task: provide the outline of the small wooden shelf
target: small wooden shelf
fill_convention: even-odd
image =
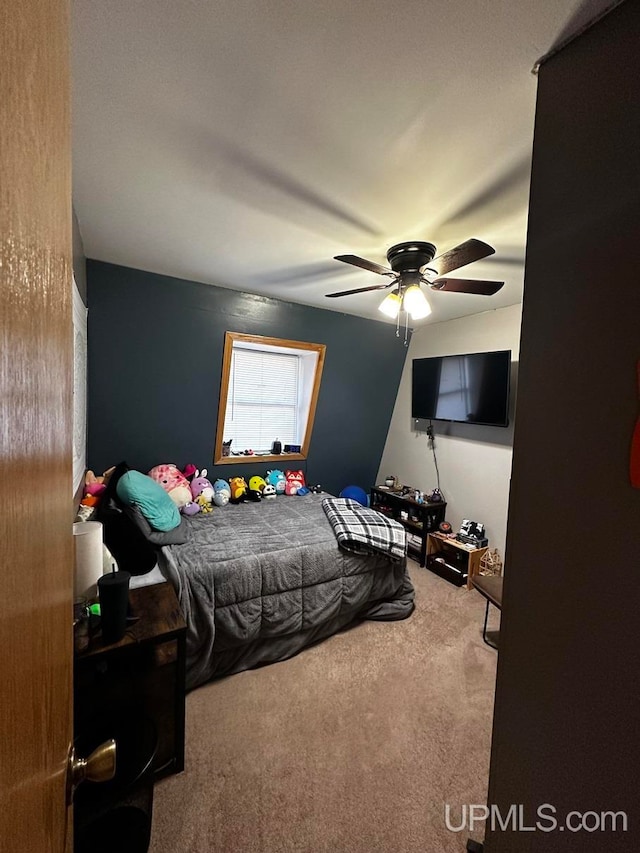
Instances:
[[[479,574],[481,557],[488,551],[488,546],[478,548],[470,547],[456,540],[438,532],[428,533],[426,564],[433,571],[460,586],[465,585],[467,589],[472,589],[472,578]],[[445,562],[437,562],[440,558]]]

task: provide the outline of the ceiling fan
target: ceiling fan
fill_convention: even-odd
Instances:
[[[436,248],[432,243],[418,241],[401,243],[393,246],[386,252],[390,268],[354,255],[339,255],[335,259],[390,278],[388,283],[327,294],[329,298],[341,297],[361,292],[394,288],[378,308],[389,317],[397,318],[401,307],[414,319],[426,317],[432,311],[420,285],[424,284],[434,291],[452,292],[491,296],[503,287],[504,282],[448,278],[444,276],[449,272],[493,254],[496,250],[482,241],[472,238],[435,258]]]

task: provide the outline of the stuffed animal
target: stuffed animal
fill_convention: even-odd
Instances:
[[[230,502],[236,504],[245,501],[247,496],[247,486],[243,477],[232,477],[229,481],[231,492]]]
[[[231,495],[231,489],[229,483],[222,479],[217,479],[213,485],[213,502],[216,506],[221,507],[226,506],[230,499]]]
[[[262,477],[255,475],[250,478],[248,486],[250,490],[258,491],[262,493],[266,485],[266,481]]]
[[[248,489],[247,496],[248,500],[255,502],[260,502],[262,499],[262,491],[255,489]]]
[[[212,484],[206,477],[207,469],[203,469],[202,471],[196,470],[194,477],[190,485],[190,491],[193,499],[203,510],[203,503],[207,504],[209,509],[205,511],[210,511],[213,502],[214,492]]]
[[[289,495],[293,495],[297,494],[299,489],[306,486],[303,472],[300,470],[293,471],[288,469],[285,473],[285,494]]]
[[[93,471],[89,470],[85,474],[84,496],[90,495],[93,496],[97,496],[107,489],[103,481],[103,477],[96,477]]]
[[[154,467],[148,472],[148,476],[161,485],[163,489],[167,492],[180,511],[184,511],[185,507],[192,503],[192,494],[189,486],[189,482],[175,464],[162,464]],[[185,514],[193,514],[191,507]]]
[[[198,468],[192,463],[188,463],[184,468],[182,472],[183,476],[190,482],[191,482],[195,475]]]
[[[276,469],[275,470],[267,472],[266,482],[274,486],[276,490],[276,494],[283,494],[285,491],[286,482],[284,473],[280,470]]]
[[[180,508],[180,512],[184,515],[188,516],[192,516],[200,513],[201,509],[199,503],[195,501],[192,501]]]
[[[267,483],[264,488],[262,492],[262,497],[265,499],[271,499],[276,498],[276,490],[275,486],[270,483]]]
[[[95,507],[99,502],[100,496],[106,489],[109,480],[116,466],[113,466],[98,477],[92,470],[88,470],[85,475],[85,481],[83,491],[83,497],[80,504],[84,506]]]
[[[213,507],[211,503],[203,493],[196,497],[195,502],[203,514],[212,512]]]

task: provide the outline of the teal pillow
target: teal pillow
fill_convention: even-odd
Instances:
[[[150,477],[138,471],[132,470],[124,474],[118,481],[116,489],[118,497],[124,504],[138,507],[151,526],[158,531],[169,531],[179,526],[180,522],[180,515],[177,507],[164,489]]]

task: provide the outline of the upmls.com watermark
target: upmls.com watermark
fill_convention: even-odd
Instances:
[[[546,803],[537,807],[533,823],[525,815],[525,807],[521,804],[511,804],[504,814],[499,806],[479,804],[462,805],[457,814],[449,804],[445,804],[445,826],[451,832],[475,831],[478,825],[485,823],[492,831],[541,832],[567,831],[575,833],[580,832],[626,832],[628,828],[628,819],[625,811],[569,811],[562,817],[558,817],[558,810],[553,805]]]

